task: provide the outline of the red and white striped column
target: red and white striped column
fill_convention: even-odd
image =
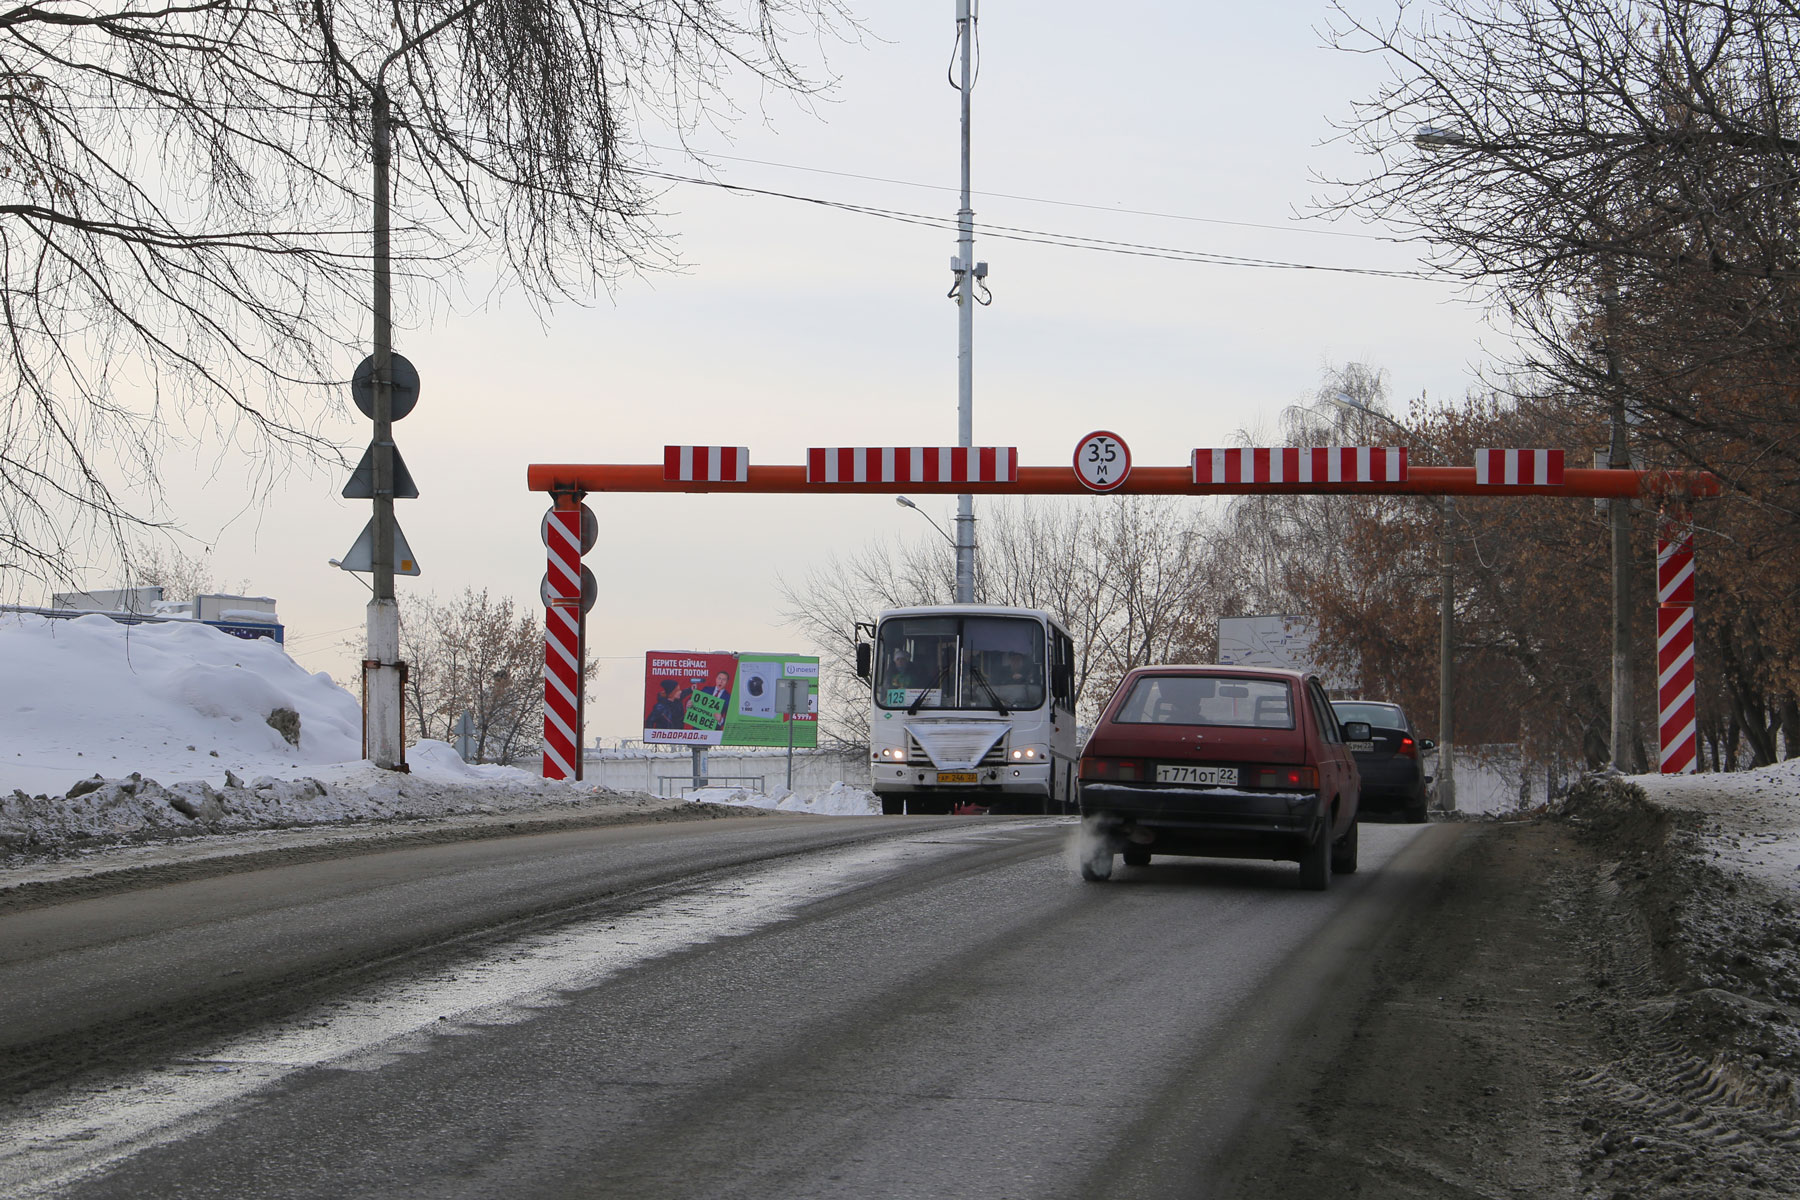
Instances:
[[[1657,561],[1658,607],[1657,611],[1660,771],[1663,775],[1694,772],[1697,756],[1696,686],[1695,681],[1694,572],[1691,522],[1665,514],[1658,522]]]
[[[543,594],[546,606],[545,626],[543,778],[554,780],[579,780],[582,774],[583,610],[583,508],[575,497],[558,494],[555,507],[546,515],[543,530],[548,562]]]

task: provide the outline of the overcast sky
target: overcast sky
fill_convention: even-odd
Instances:
[[[675,184],[660,203],[685,271],[622,283],[614,295],[540,315],[514,297],[431,317],[397,312],[398,346],[421,370],[422,398],[395,438],[423,496],[396,506],[424,575],[399,581],[400,597],[483,586],[534,608],[545,560],[537,529],[547,498],[524,489],[530,462],[657,462],[666,443],[744,444],[757,464],[801,463],[807,446],[955,443],[957,310],[947,298],[954,234],[794,201]],[[1356,169],[1330,127],[1379,84],[1382,63],[1322,48],[1320,2],[1268,0],[1258,4],[983,0],[973,142],[977,220],[1049,233],[1332,266],[1408,270],[1417,252],[1381,239],[1381,230],[1307,219],[1315,175]],[[1496,335],[1450,285],[1352,274],[1225,267],[988,238],[977,243],[995,301],[976,313],[974,419],[976,443],[1018,446],[1022,465],[1066,464],[1080,436],[1102,426],[1125,437],[1138,465],[1185,465],[1190,448],[1225,444],[1313,391],[1325,366],[1360,359],[1388,369],[1396,398],[1460,396]],[[588,741],[636,734],[645,649],[804,650],[780,620],[777,580],[878,538],[938,536],[888,497],[594,496],[601,542],[588,561],[602,583],[587,642],[602,668],[589,708]],[[949,82],[956,0],[850,0],[869,28],[867,43],[830,50],[840,86],[812,112],[749,92],[731,134],[697,134],[718,178],[745,186],[908,212],[954,216],[958,175],[958,95]],[[209,446],[170,466],[174,514],[207,543],[215,579],[277,598],[295,658],[352,686],[367,592],[326,560],[344,555],[368,518],[368,503],[340,500],[338,474],[290,475],[264,506],[247,506],[235,472]],[[369,432],[346,401],[335,428],[355,461]],[[698,167],[679,153],[645,149],[643,160],[682,174]],[[948,528],[953,497],[919,501]]]

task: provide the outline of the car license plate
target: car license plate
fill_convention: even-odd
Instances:
[[[1371,740],[1369,741],[1349,741],[1348,746],[1353,753],[1358,752],[1369,753],[1374,751],[1375,747],[1375,743]]]
[[[1238,768],[1162,764],[1157,767],[1156,782],[1235,786],[1239,782]]]
[[[936,776],[938,784],[974,784],[978,782],[978,773],[971,771],[939,771]]]

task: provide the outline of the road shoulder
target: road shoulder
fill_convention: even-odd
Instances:
[[[1792,912],[1770,897],[1746,897],[1735,923],[1718,906],[1744,889],[1684,845],[1679,822],[1614,784],[1553,817],[1479,825],[1406,920],[1355,973],[1277,1064],[1250,1120],[1208,1173],[1204,1194],[1253,1200],[1307,1194],[1401,1197],[1435,1196],[1770,1197],[1800,1191],[1792,1064],[1793,973],[1771,972],[1762,912],[1792,924]],[[1702,926],[1737,944],[1703,945]]]

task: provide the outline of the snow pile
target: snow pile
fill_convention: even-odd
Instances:
[[[1775,765],[1745,772],[1633,777],[1651,801],[1672,810],[1698,812],[1706,819],[1701,835],[1719,862],[1789,889],[1800,889],[1800,759],[1791,759]]]
[[[805,793],[792,792],[783,789],[769,795],[740,788],[717,787],[698,789],[687,794],[686,799],[692,802],[751,807],[787,812],[800,812],[825,815],[882,815],[881,800],[871,791],[840,782],[825,791]]]
[[[378,819],[417,818],[618,801],[618,794],[590,786],[552,782],[517,768],[464,764],[449,744],[425,740],[408,749],[409,775],[381,770],[361,759],[361,713],[356,699],[325,675],[306,672],[271,641],[237,639],[205,625],[181,622],[127,626],[98,615],[56,620],[31,614],[0,615],[0,849]]]
[[[464,763],[448,743],[421,740],[407,750],[408,775],[382,770],[361,759],[361,712],[357,699],[323,673],[309,674],[269,640],[243,640],[194,622],[123,625],[97,614],[58,620],[34,614],[0,613],[0,852],[136,841],[170,836],[376,820],[499,815],[554,808],[632,807],[655,801],[586,784],[547,781],[531,770]],[[879,814],[879,804],[869,792],[840,784],[821,794],[765,796],[731,792],[694,798],[787,812]]]
[[[134,772],[164,781],[205,779],[222,784],[227,769],[242,777],[281,775],[361,758],[361,719],[358,701],[324,674],[308,674],[271,641],[238,639],[202,624],[183,622],[126,626],[98,614],[58,620],[27,614],[0,614],[0,668],[6,683],[0,694],[0,792],[58,795],[90,776],[125,777]],[[297,717],[297,744],[292,744],[269,720],[283,709]]]

